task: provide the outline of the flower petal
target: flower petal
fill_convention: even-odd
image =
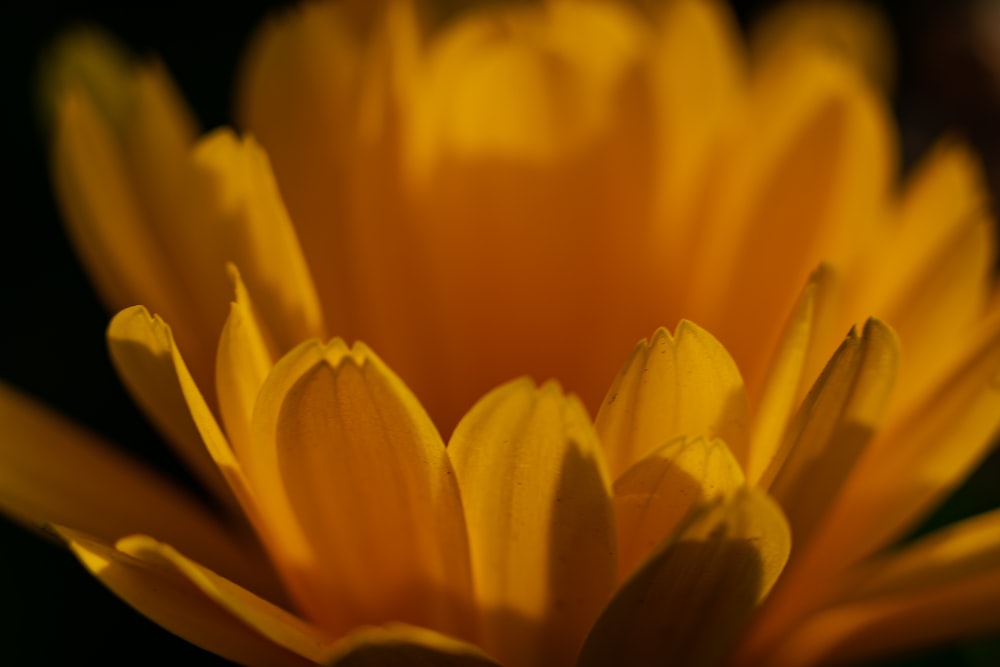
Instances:
[[[195,202],[213,213],[214,223],[212,233],[218,236],[219,247],[214,255],[204,260],[209,267],[219,271],[230,260],[239,267],[263,320],[268,326],[280,351],[288,350],[304,340],[324,335],[324,325],[318,297],[293,226],[277,188],[267,156],[253,138],[240,139],[225,128],[209,134],[199,142],[192,153],[191,160],[199,176],[206,181],[205,202]]]
[[[686,665],[716,665],[739,635],[756,606],[777,579],[789,554],[791,536],[778,506],[760,491],[744,489],[728,500],[715,502],[697,513],[628,580],[612,600],[591,631],[579,663],[580,667],[595,667],[607,665],[643,666],[669,659],[671,663]]]
[[[777,456],[761,480],[783,507],[796,540],[797,549],[806,544],[870,441],[886,408],[897,370],[899,353],[898,342],[892,330],[877,320],[868,320],[860,337],[852,330],[833,357],[800,407]]]
[[[397,623],[377,627],[366,627],[353,632],[341,642],[326,664],[330,667],[395,667],[403,665],[419,665],[423,667],[498,667],[500,666],[475,646],[426,629]]]
[[[833,604],[809,617],[796,628],[787,632],[766,665],[782,666],[857,662],[933,644],[995,631],[1000,627],[1000,564],[1000,511],[994,511],[951,526],[908,546],[863,565],[839,579]]]
[[[301,604],[326,627],[343,631],[363,623],[376,624],[398,619],[465,637],[471,636],[471,584],[467,538],[458,487],[443,442],[417,400],[402,383],[367,347],[359,343],[351,350],[337,338],[326,347],[314,341],[298,347],[276,365],[260,391],[253,418],[253,458],[247,461],[247,472],[263,506],[287,502],[306,540],[304,561],[296,564],[295,591]]]
[[[751,485],[757,485],[776,456],[795,409],[814,380],[826,358],[826,350],[834,348],[826,338],[834,313],[832,293],[835,287],[835,277],[831,268],[823,265],[812,275],[788,321],[772,360],[756,407],[746,469],[747,477]],[[813,370],[820,358],[819,367]]]
[[[969,351],[963,364],[934,392],[884,430],[866,453],[849,479],[818,540],[815,556],[823,562],[845,564],[851,563],[900,537],[962,481],[987,454],[1000,425],[1000,333],[995,333]],[[886,475],[885,470],[906,470],[906,475]],[[864,522],[856,521],[857,516],[868,517]]]
[[[334,643],[334,638],[323,631],[228,580],[182,554],[172,546],[143,535],[135,535],[117,541],[116,548],[119,552],[132,557],[155,569],[171,571],[195,587],[207,598],[271,642],[311,661],[324,662]]]
[[[575,397],[566,397],[554,382],[538,388],[524,378],[498,388],[481,399],[460,422],[448,446],[465,500],[478,603],[483,612],[481,644],[503,664],[540,665],[566,664],[577,654],[586,632],[611,594],[615,576],[615,542],[609,483],[601,461],[600,447],[585,410]]]
[[[0,383],[0,423],[4,423],[4,436],[0,443],[0,508],[15,519],[36,526],[47,524],[70,524],[108,541],[136,532],[154,532],[175,543],[205,562],[241,580],[253,580],[251,563],[264,565],[254,558],[254,548],[239,541],[226,526],[190,497],[158,475],[82,428],[7,386]]]
[[[739,461],[745,462],[749,422],[747,399],[739,370],[726,350],[711,334],[690,322],[682,320],[673,336],[666,329],[659,329],[649,342],[641,340],[613,383],[594,423],[603,445],[611,474],[615,478],[652,449],[679,435],[717,437],[725,441]]]
[[[216,385],[219,402],[219,409],[229,442],[237,459],[245,460],[250,456],[251,440],[250,430],[254,405],[259,391],[271,369],[277,360],[269,329],[258,319],[255,307],[236,267],[229,265],[235,293],[229,315],[223,328],[216,357]]]
[[[614,484],[614,502],[617,536],[619,582],[627,576],[664,540],[672,534],[691,510],[698,506],[710,503],[719,497],[730,495],[745,484],[743,472],[724,442],[717,439],[709,441],[701,437],[687,438],[681,436],[656,449],[631,467]]]
[[[247,51],[237,90],[238,121],[259,139],[271,158],[279,187],[296,226],[307,263],[316,284],[322,286],[323,309],[332,331],[353,337],[353,308],[354,304],[350,228],[353,202],[352,191],[356,189],[355,163],[357,155],[354,137],[358,127],[357,95],[362,51],[343,3],[309,3],[286,12],[265,23]]]
[[[282,526],[281,522],[264,523],[261,507],[215,418],[190,374],[173,338],[171,330],[159,316],[151,316],[144,307],[135,306],[117,314],[109,327],[109,342],[113,358],[119,365],[119,372],[136,383],[135,395],[163,401],[194,434],[192,438],[199,448],[198,453],[206,459],[214,474],[219,495],[229,503],[234,513],[242,512],[270,550],[272,558],[294,548],[291,532],[274,535],[275,526]],[[273,573],[267,569],[268,579],[256,582],[252,587],[256,592],[276,600],[283,599],[282,590],[271,577]],[[255,549],[251,556],[258,560],[262,554]],[[275,549],[274,544],[282,544],[284,549]]]
[[[155,321],[144,307],[136,306],[121,311],[113,317],[108,327],[107,337],[110,356],[119,376],[137,403],[174,446],[181,458],[214,495],[229,506],[233,506],[233,498],[218,469],[206,450],[180,387],[174,365],[172,335],[159,318]]]
[[[798,288],[822,260],[841,267],[857,252],[856,248],[882,214],[894,166],[889,114],[858,74],[824,52],[802,51],[792,57],[774,58],[757,69],[750,103],[738,135],[732,139],[709,180],[698,238],[691,246],[685,280],[690,286],[686,314],[711,330],[723,342],[737,362],[749,387],[759,387],[767,359],[758,350],[773,349],[785,319],[795,304]]]
[[[225,658],[250,667],[296,667],[315,664],[267,639],[217,603],[175,569],[159,563],[142,560],[83,533],[65,528],[57,528],[58,533],[63,537],[83,565],[117,595],[149,619],[188,641]]]

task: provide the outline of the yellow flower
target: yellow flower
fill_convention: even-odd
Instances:
[[[197,645],[243,664],[802,665],[858,660],[1000,627],[1000,512],[977,517],[902,547],[892,547],[984,457],[1000,420],[1000,304],[990,272],[994,251],[982,188],[972,159],[956,142],[942,142],[903,186],[895,185],[894,142],[882,99],[851,66],[782,28],[750,69],[724,9],[709,1],[679,0],[643,10],[628,2],[487,5],[446,17],[409,2],[307,4],[268,23],[250,50],[239,88],[239,120],[247,135],[220,129],[200,137],[161,64],[136,64],[105,39],[86,34],[67,41],[53,68],[53,176],[70,232],[103,298],[118,312],[107,332],[112,359],[140,405],[232,515],[226,523],[161,479],[8,387],[0,400],[7,436],[0,447],[0,506],[22,522],[51,526],[92,573],[146,616]]]

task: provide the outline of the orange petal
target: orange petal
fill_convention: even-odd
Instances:
[[[615,665],[636,667],[667,662],[680,665],[716,665],[743,630],[759,600],[764,597],[779,575],[789,554],[791,536],[778,506],[760,491],[742,490],[727,501],[718,501],[697,513],[622,586],[591,631],[579,663],[580,667]]]
[[[119,549],[80,532],[64,528],[57,528],[58,533],[65,539],[81,563],[119,597],[152,621],[190,642],[227,659],[249,667],[297,667],[317,664],[279,645],[248,625],[228,609],[220,605],[177,569],[163,563],[136,557],[121,547],[138,546],[150,538],[130,538],[121,542]],[[230,590],[240,590],[243,601],[254,598],[262,605],[271,605],[228,582]],[[213,582],[224,581],[216,577]],[[208,572],[200,567],[202,574]]]
[[[417,400],[383,362],[361,343],[350,350],[337,338],[327,346],[314,342],[299,346],[277,364],[260,390],[253,418],[253,455],[245,464],[262,506],[286,504],[305,541],[301,562],[295,564],[295,591],[302,605],[326,627],[342,630],[364,623],[377,624],[397,619],[467,637],[472,634],[468,545],[458,488],[443,442]]]
[[[537,388],[528,380],[517,380],[494,390],[478,402],[459,424],[448,446],[465,500],[478,603],[482,611],[482,645],[504,664],[537,665],[570,665],[581,645],[587,630],[611,594],[615,575],[615,543],[609,483],[601,461],[600,447],[585,410],[574,396],[567,398],[553,382]]]
[[[664,329],[658,330],[649,342],[640,341],[611,387],[595,421],[595,426],[603,444],[612,476],[616,477],[652,449],[679,435],[717,437],[725,441],[739,461],[746,461],[749,420],[747,400],[739,370],[726,350],[711,334],[690,322],[682,320],[673,336]]]

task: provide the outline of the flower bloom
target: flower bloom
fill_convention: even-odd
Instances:
[[[268,23],[250,49],[239,90],[239,118],[247,136],[221,129],[201,137],[160,64],[136,65],[104,39],[77,36],[55,60],[53,173],[68,227],[101,295],[118,312],[107,332],[112,359],[135,398],[234,518],[225,524],[161,479],[9,388],[0,401],[9,436],[0,449],[0,505],[17,519],[52,526],[93,574],[153,621],[212,652],[247,665],[359,664],[540,665],[811,665],[862,659],[1000,627],[1000,513],[976,517],[902,547],[892,547],[983,458],[1000,421],[1000,307],[991,273],[993,250],[984,196],[973,161],[958,143],[942,142],[903,186],[895,185],[895,149],[883,101],[852,67],[799,38],[777,39],[751,68],[725,12],[711,1],[679,0],[642,13],[630,3],[553,1],[542,5],[490,5],[445,18],[410,2],[305,5]],[[539,386],[517,374],[559,379]]]

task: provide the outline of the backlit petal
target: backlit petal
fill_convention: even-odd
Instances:
[[[663,541],[673,533],[690,511],[699,506],[709,504],[722,496],[728,496],[745,484],[743,472],[723,441],[681,436],[654,450],[627,470],[613,485],[617,537],[619,581],[623,579]]]
[[[331,650],[334,640],[329,634],[235,584],[182,554],[172,546],[143,535],[135,535],[118,541],[115,547],[118,551],[141,561],[154,569],[172,571],[193,585],[207,598],[267,639],[284,648],[311,661],[323,662]]]
[[[726,350],[712,335],[691,322],[681,321],[674,335],[664,329],[658,330],[649,342],[641,340],[610,389],[594,424],[603,444],[612,476],[616,477],[652,449],[679,435],[717,437],[725,441],[739,461],[745,462],[749,423],[747,400],[739,370]]]
[[[868,320],[860,337],[853,330],[832,358],[800,407],[777,456],[761,481],[783,507],[796,540],[797,549],[807,543],[874,434],[875,429],[884,413],[897,371],[899,352],[897,339],[889,328],[877,320]]]
[[[295,349],[275,366],[261,390],[253,418],[253,458],[247,461],[248,474],[264,505],[287,502],[306,539],[305,561],[296,564],[296,593],[302,605],[326,627],[342,631],[358,625],[405,621],[466,637],[472,636],[468,545],[458,488],[443,442],[423,409],[402,382],[362,343],[350,349],[337,338],[327,346],[312,341]]]
[[[592,629],[579,664],[583,667],[602,667],[606,665],[641,666],[659,663],[666,659],[677,665],[716,665],[742,630],[760,599],[766,594],[780,573],[789,554],[791,537],[779,507],[760,491],[744,489],[729,500],[720,500],[698,512],[625,583]]]
[[[575,657],[590,626],[611,594],[615,576],[615,542],[609,483],[602,464],[599,444],[586,412],[575,397],[566,397],[554,382],[538,388],[524,378],[498,388],[480,400],[460,422],[448,446],[465,501],[478,602],[482,610],[482,646],[506,665],[565,665]]]

